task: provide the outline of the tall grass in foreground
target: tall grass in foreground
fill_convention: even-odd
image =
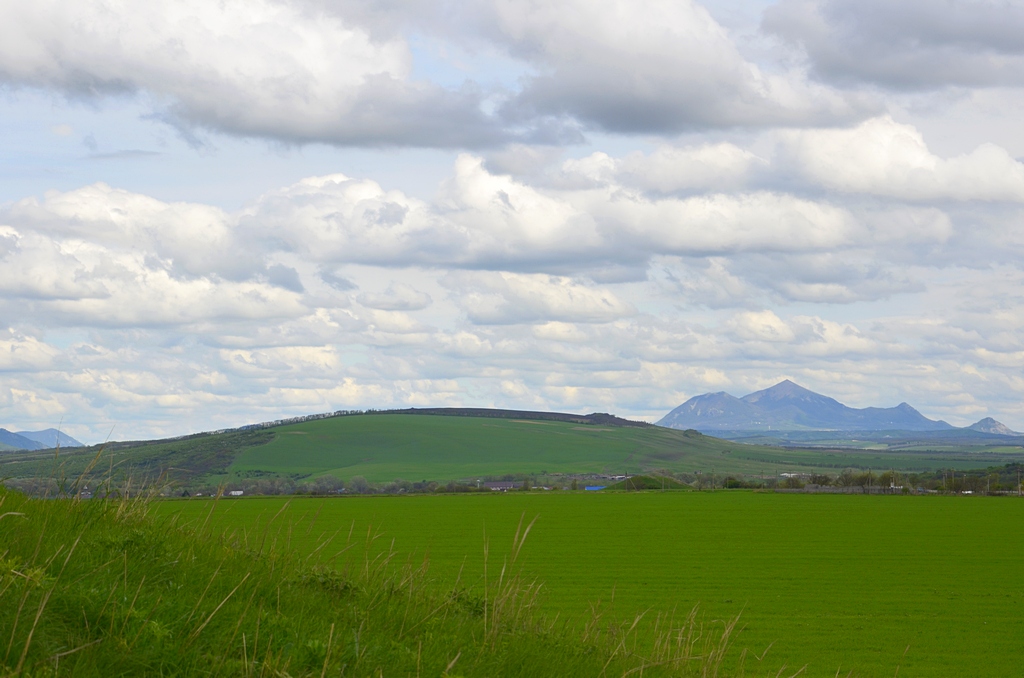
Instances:
[[[0,489],[0,671],[3,675],[318,676],[720,676],[736,620],[704,623],[695,610],[678,625],[661,618],[642,636],[637,632],[640,616],[630,625],[605,624],[598,613],[581,630],[546,620],[535,611],[539,584],[525,580],[515,564],[532,525],[520,525],[509,559],[492,565],[483,586],[442,588],[428,577],[428,562],[400,562],[392,548],[367,548],[362,558],[346,557],[350,545],[375,534],[325,536],[317,551],[303,559],[288,549],[292,531],[312,528],[276,520],[234,533],[214,533],[207,519],[187,526],[148,518],[146,499],[94,500],[38,500]]]

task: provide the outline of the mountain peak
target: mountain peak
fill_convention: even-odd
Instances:
[[[1019,435],[1005,425],[991,417],[986,417],[967,427],[969,429],[985,433],[1003,435]]]
[[[739,398],[723,393],[695,396],[660,420],[659,425],[681,429],[693,428],[703,432],[725,431],[868,430],[937,430],[951,428],[947,423],[928,419],[906,403],[892,408],[851,408],[830,397],[816,393],[787,378],[770,387]]]
[[[785,379],[771,387],[744,396],[741,400],[749,403],[770,402],[779,402],[792,400],[805,401],[814,401],[824,404],[833,405],[840,405],[837,401],[814,392],[797,384],[789,379]]]

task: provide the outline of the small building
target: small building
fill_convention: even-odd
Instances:
[[[594,485],[596,486],[586,486],[583,488],[587,491],[596,491],[605,489],[606,486],[598,486]]]
[[[485,482],[484,486],[490,490],[495,491],[507,491],[517,489],[521,485],[513,481],[499,481],[497,482]]]
[[[243,496],[244,492],[243,490],[233,490],[228,492],[228,495],[231,496],[237,497],[238,496]]]

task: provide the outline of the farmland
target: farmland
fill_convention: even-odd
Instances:
[[[507,553],[520,517],[537,518],[521,557],[525,574],[543,583],[541,609],[571,625],[585,623],[596,603],[606,619],[631,619],[648,609],[643,625],[672,610],[682,617],[698,602],[711,620],[742,614],[741,630],[734,638],[734,659],[744,647],[759,655],[771,644],[763,662],[747,658],[747,673],[763,675],[787,665],[792,673],[807,663],[807,676],[892,675],[927,676],[968,675],[1019,676],[1018,638],[1024,637],[1024,586],[1018,574],[1024,558],[1024,537],[1017,528],[1024,517],[1024,502],[1011,498],[801,495],[743,492],[586,493],[560,492],[450,496],[310,498],[272,498],[221,500],[209,520],[214,527],[247,542],[263,532],[302,555],[329,541],[316,556],[327,559],[349,546],[340,559],[360,560],[393,546],[400,560],[428,561],[433,580],[450,585],[458,578],[472,590],[481,586],[485,532],[492,574]],[[154,507],[159,516],[177,515],[186,522],[203,523],[211,507],[210,500],[164,501]]]

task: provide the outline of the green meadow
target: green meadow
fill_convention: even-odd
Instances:
[[[167,501],[156,504],[155,512],[185,524],[204,522],[246,544],[262,533],[294,553],[330,562],[360,562],[392,549],[400,561],[429,565],[431,580],[448,587],[457,580],[471,591],[483,588],[484,543],[492,579],[509,551],[521,517],[534,522],[519,560],[525,576],[542,584],[540,608],[548,618],[581,629],[598,612],[603,620],[632,620],[643,612],[639,629],[646,634],[673,612],[678,620],[698,604],[708,620],[741,617],[729,654],[734,663],[747,648],[746,669],[750,675],[774,675],[783,665],[787,676],[805,666],[807,676],[891,676],[1022,675],[1020,639],[1024,637],[1024,537],[1021,533],[1024,503],[1014,498],[826,495],[796,495],[739,491],[606,493],[565,492],[383,497],[221,499],[214,509],[212,500]]]
[[[547,621],[536,611],[537,586],[516,575],[516,567],[492,575],[483,588],[443,587],[420,565],[403,562],[385,552],[341,563],[294,550],[267,534],[225,532],[206,520],[185,524],[149,517],[153,505],[143,497],[102,500],[34,499],[0,488],[0,675],[24,678],[67,676],[105,678],[116,676],[212,677],[441,676],[575,677],[648,675],[675,678],[719,675],[728,651],[728,629],[695,616],[661,628],[655,639],[612,624],[593,624],[582,631]]]

